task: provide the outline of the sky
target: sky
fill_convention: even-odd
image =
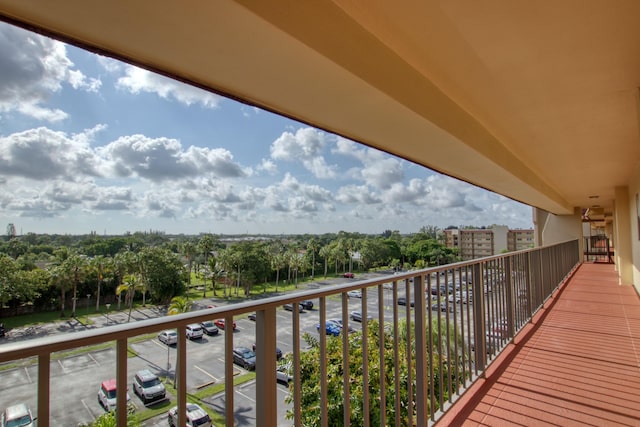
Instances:
[[[0,22],[0,228],[13,223],[18,234],[32,233],[117,235],[141,231],[158,231],[170,234],[320,234],[344,231],[378,235],[388,229],[410,234],[426,227],[507,225],[511,228],[532,228],[531,207],[437,173],[426,168],[304,124],[249,106]]]

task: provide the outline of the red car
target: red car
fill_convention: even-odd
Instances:
[[[217,327],[221,329],[225,329],[225,319],[216,319],[214,322],[214,323]],[[236,328],[236,323],[237,322],[233,321],[233,330],[237,329]]]
[[[348,273],[344,273],[343,276],[345,278],[354,278],[354,274],[351,272],[346,272]]]

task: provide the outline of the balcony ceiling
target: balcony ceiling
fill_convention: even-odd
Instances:
[[[112,56],[364,143],[435,170],[557,214],[572,214],[575,207],[599,206],[610,212],[616,186],[626,186],[639,160],[638,125],[638,90],[640,75],[640,2],[635,0],[597,1],[429,0],[392,2],[387,0],[347,1],[256,0],[179,2],[172,1],[0,0],[0,18],[106,55]]]

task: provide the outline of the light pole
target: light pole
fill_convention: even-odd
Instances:
[[[111,304],[109,303],[106,304],[107,311],[106,315],[107,319],[107,326],[110,322],[109,317],[109,312]]]
[[[89,306],[90,298],[91,294],[87,294],[87,318],[89,315]]]

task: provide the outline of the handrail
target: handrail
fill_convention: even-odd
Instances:
[[[399,365],[406,362],[409,379],[415,374],[415,391],[409,380],[408,393],[414,397],[405,405],[398,399],[402,385],[397,378],[380,388],[381,422],[393,421],[397,425],[406,421],[400,416],[401,407],[408,406],[411,420],[421,426],[435,421],[441,411],[455,401],[465,387],[478,376],[551,295],[579,263],[579,246],[576,240],[550,246],[370,279],[335,285],[226,306],[78,332],[4,344],[0,346],[0,363],[31,357],[38,357],[38,420],[40,426],[47,426],[49,417],[49,390],[51,353],[112,341],[117,343],[116,379],[118,383],[127,382],[127,340],[138,335],[153,333],[169,328],[178,330],[178,362],[176,368],[179,425],[184,425],[186,409],[186,325],[216,318],[224,318],[229,325],[235,317],[255,311],[257,315],[256,330],[257,347],[256,382],[261,398],[256,408],[258,425],[276,425],[277,419],[274,370],[276,364],[275,355],[276,309],[284,304],[297,304],[304,299],[320,299],[319,317],[321,327],[327,321],[327,297],[341,295],[343,327],[348,327],[347,291],[363,290],[361,303],[363,332],[367,330],[367,289],[377,290],[379,319],[383,319],[384,284],[392,282],[391,335],[397,348],[400,320],[406,318],[407,349],[401,353],[409,355],[415,350],[416,360],[401,360],[395,355],[394,377],[399,377]],[[321,425],[328,425],[328,367],[325,360],[328,339],[322,332],[319,337],[321,382],[320,407]],[[292,311],[294,372],[301,372],[300,317],[296,309]],[[292,411],[296,425],[302,424],[301,379],[295,374],[293,382],[294,403]],[[233,331],[225,327],[225,377],[233,378],[232,358]],[[228,427],[234,424],[233,381],[225,381],[226,417]],[[385,355],[382,347],[375,349],[364,332],[361,343],[364,354],[369,354],[368,349],[376,350],[380,365],[384,366]],[[346,411],[342,423],[349,424],[350,383],[342,379]],[[126,405],[118,405],[117,410],[118,425],[126,425]],[[365,381],[369,376],[373,360],[364,359],[362,368]],[[348,359],[348,336],[342,333],[343,361]],[[398,306],[399,293],[403,293],[407,303],[404,309]],[[364,387],[364,408],[369,409],[368,387]],[[126,387],[118,387],[118,399],[125,400]],[[433,378],[436,371],[443,377],[435,388]],[[379,337],[385,334],[385,325],[379,321]],[[386,410],[393,410],[395,419],[387,418]]]

